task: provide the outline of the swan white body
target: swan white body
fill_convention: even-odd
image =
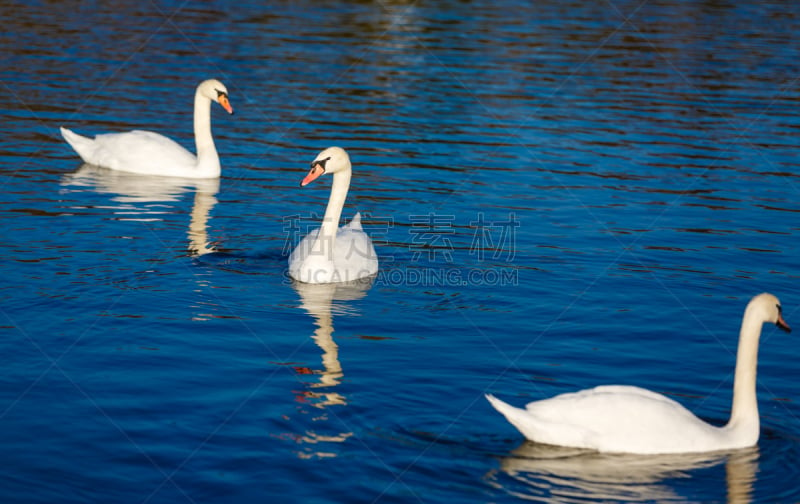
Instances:
[[[169,138],[155,132],[138,130],[121,133],[100,134],[93,139],[77,134],[61,126],[60,131],[65,139],[86,163],[111,169],[139,174],[191,178],[214,178],[220,176],[221,168],[218,154],[211,133],[210,107],[212,101],[219,103],[229,114],[233,113],[225,86],[217,80],[211,79],[199,84],[195,93],[194,108],[194,129],[197,157],[193,154]]]
[[[742,448],[755,445],[759,437],[760,427],[756,391],[756,374],[758,346],[762,325],[770,321],[787,332],[791,330],[781,316],[780,303],[775,296],[765,293],[752,298],[745,311],[741,327],[735,374],[731,418],[725,426],[717,427],[702,421],[679,403],[663,395],[639,387],[614,385],[603,386],[529,403],[524,409],[514,407],[490,395],[485,396],[496,409],[529,440],[547,444],[591,449],[603,452],[654,454],[701,452]]]
[[[338,147],[331,147],[321,152],[311,164],[311,170],[301,183],[303,187],[326,172],[333,174],[331,193],[321,227],[309,233],[298,245],[289,257],[289,276],[301,282],[318,284],[327,283],[349,282],[375,274],[378,270],[378,262],[374,247],[369,237],[362,229],[358,212],[349,224],[337,229],[338,224],[349,187],[352,171],[350,160],[346,152]]]

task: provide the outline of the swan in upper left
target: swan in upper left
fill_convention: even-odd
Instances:
[[[138,130],[121,133],[101,134],[92,139],[79,135],[64,127],[60,128],[61,134],[86,163],[116,170],[140,174],[192,178],[214,178],[220,176],[221,170],[219,158],[211,133],[210,105],[212,101],[219,103],[229,114],[233,114],[226,87],[215,78],[200,83],[196,90],[194,104],[194,131],[197,152],[196,156],[169,138],[155,132]]]
[[[360,213],[356,213],[350,223],[338,229],[337,228],[349,187],[352,171],[351,163],[347,152],[339,147],[330,147],[319,153],[311,164],[311,169],[301,183],[302,187],[326,173],[332,174],[333,178],[329,200],[321,227],[310,232],[298,245],[289,257],[289,276],[301,282],[318,284],[326,283],[349,282],[375,274],[378,270],[378,259],[373,245],[369,237],[362,229]]]

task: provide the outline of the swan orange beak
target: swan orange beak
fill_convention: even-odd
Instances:
[[[777,321],[775,323],[777,327],[790,334],[791,330],[791,329],[789,325],[783,319],[781,314],[779,314],[778,317]]]
[[[321,164],[313,164],[309,172],[304,179],[300,183],[301,187],[305,186],[322,175],[325,171]]]
[[[229,114],[233,114],[234,112],[232,106],[231,106],[228,98],[226,94],[221,94],[218,98],[219,103]]]

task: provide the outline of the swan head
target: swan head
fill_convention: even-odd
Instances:
[[[234,113],[228,97],[228,92],[223,83],[216,79],[209,79],[200,83],[197,89],[197,94],[201,95],[214,102],[218,103],[230,114]]]
[[[339,147],[329,147],[319,153],[311,163],[311,167],[309,172],[301,182],[301,187],[306,185],[325,173],[332,174],[351,170],[351,165],[349,157],[346,151]]]
[[[763,293],[754,297],[748,304],[745,313],[752,312],[756,313],[762,318],[764,322],[769,322],[773,323],[779,328],[787,332],[791,332],[791,327],[783,320],[781,305],[779,299],[774,295],[767,293]]]

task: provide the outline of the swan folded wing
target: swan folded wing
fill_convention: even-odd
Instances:
[[[357,220],[358,229],[348,225],[339,228],[336,237],[332,265],[321,251],[321,244],[316,241],[321,229],[314,229],[300,242],[290,255],[289,260],[289,275],[294,278],[307,283],[349,282],[375,274],[378,270],[378,259],[373,245],[368,235],[360,230],[360,220]]]
[[[529,440],[540,443],[583,448],[592,448],[586,436],[593,434],[584,427],[563,422],[561,418],[549,419],[531,412],[525,409],[515,407],[487,393],[486,398],[496,410],[500,413]],[[537,403],[531,403],[530,406]]]
[[[361,230],[359,223],[358,229],[346,226],[342,227],[337,234],[334,256],[334,263],[337,271],[343,277],[342,281],[350,281],[374,274],[378,271],[378,259],[372,242],[368,235]]]
[[[301,266],[303,261],[307,258],[312,248],[316,242],[320,231],[320,227],[309,232],[296,246],[291,253],[288,260],[290,269],[290,273]]]
[[[318,239],[321,228],[317,228],[308,233],[295,248],[290,255],[288,260],[289,266],[288,272],[291,277],[301,282],[315,284],[334,283],[342,281],[339,274],[335,268],[335,263],[331,261],[325,250],[325,242]],[[340,246],[338,239],[335,246],[337,251]],[[334,258],[336,255],[336,250],[334,250]]]
[[[703,422],[679,403],[665,396],[641,388],[629,386],[602,386],[596,388],[557,396],[553,398],[527,404],[526,410],[530,417],[541,424],[538,441],[546,443],[576,446],[609,452],[660,453],[702,451],[706,449],[708,441],[719,437],[720,429]]]
[[[117,170],[146,174],[162,174],[183,168],[191,169],[196,165],[197,161],[195,156],[176,142],[167,137],[151,131],[135,130],[130,132],[101,134],[96,136],[92,160],[87,162]]]

